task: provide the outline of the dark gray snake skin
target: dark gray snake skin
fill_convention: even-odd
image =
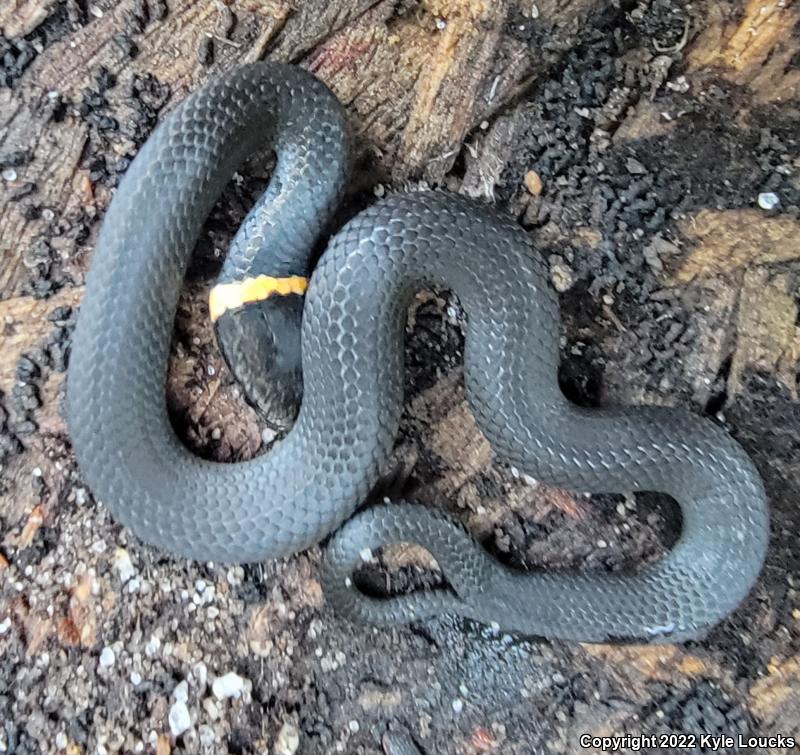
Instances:
[[[356,216],[332,239],[313,276],[304,311],[302,341],[305,396],[296,425],[271,453],[243,463],[219,464],[197,459],[175,436],[165,408],[165,376],[174,316],[186,265],[210,209],[243,157],[271,142],[279,158],[271,197],[255,208],[249,220],[265,219],[265,243],[312,244],[343,191],[348,147],[342,109],[324,85],[300,69],[257,63],[214,81],[183,102],[152,135],[130,167],[108,211],[94,255],[75,335],[68,379],[68,421],[84,479],[118,519],[148,543],[193,559],[244,562],[287,556],[319,542],[347,520],[373,487],[393,444],[401,414],[404,322],[413,293],[426,284],[446,287],[457,292],[469,319],[464,360],[468,400],[478,423],[500,459],[549,484],[587,491],[664,491],[680,502],[684,526],[679,541],[665,557],[633,574],[563,573],[515,574],[493,561],[460,527],[438,513],[412,505],[384,505],[354,517],[333,538],[325,558],[325,582],[332,602],[351,616],[374,622],[397,622],[453,611],[521,633],[580,640],[634,639],[676,641],[694,637],[734,609],[750,590],[764,560],[768,527],[764,488],[752,463],[736,442],[711,422],[679,410],[646,407],[589,411],[571,406],[557,387],[559,308],[542,263],[527,234],[488,207],[454,195],[435,192],[391,196]],[[351,582],[352,569],[380,545],[400,541],[414,541],[432,550],[453,589],[376,600],[362,595]]]

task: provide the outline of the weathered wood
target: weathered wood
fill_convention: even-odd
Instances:
[[[788,101],[800,96],[800,74],[795,63],[800,47],[797,28],[800,23],[800,5],[794,0],[748,0],[742,14],[737,6],[715,3],[711,7],[705,30],[689,50],[688,61],[691,70],[714,69],[730,81],[747,86],[757,103]]]
[[[61,306],[78,306],[83,292],[81,288],[68,288],[45,300],[37,300],[26,296],[0,301],[0,363],[0,395],[10,392],[16,379],[15,374],[16,364],[20,356],[35,346],[55,326],[46,317]]]
[[[49,15],[56,3],[56,0],[9,0],[0,6],[0,30],[5,37],[12,38],[26,35],[38,26]]]
[[[214,2],[173,1],[162,19],[157,2],[152,8],[141,0],[92,4],[99,16],[73,34],[46,49],[27,70],[14,90],[1,92],[0,154],[22,150],[31,158],[6,181],[7,190],[34,183],[37,192],[24,201],[5,202],[0,211],[0,251],[4,262],[0,275],[0,299],[25,292],[27,275],[19,259],[38,237],[46,236],[70,274],[80,280],[85,265],[80,246],[68,233],[78,221],[94,229],[93,220],[109,201],[109,191],[90,178],[89,156],[100,146],[119,158],[133,157],[144,134],[126,128],[133,112],[129,89],[136,76],[154,75],[169,95],[154,107],[168,109],[202,81],[247,60],[265,57],[301,62],[330,85],[349,106],[362,145],[371,145],[380,155],[384,170],[395,179],[414,176],[440,181],[457,157],[465,135],[489,114],[504,106],[531,78],[544,73],[587,18],[603,6],[598,0],[541,3],[536,25],[547,38],[547,47],[536,51],[503,33],[514,7],[513,3],[454,0],[413,6],[408,10],[392,1],[340,0],[334,3],[310,2],[294,6],[281,0],[236,4],[234,24],[229,7]],[[99,70],[110,71],[117,83],[101,94],[108,101],[103,113],[115,119],[120,129],[103,130],[81,115],[80,104],[85,93],[96,89]],[[49,210],[32,218],[27,205]],[[198,60],[212,55],[214,60],[205,68]]]

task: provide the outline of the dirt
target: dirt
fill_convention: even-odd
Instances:
[[[6,201],[45,221],[45,232],[23,255],[28,272],[22,295],[42,301],[43,333],[15,359],[13,386],[0,401],[0,752],[390,753],[385,734],[410,737],[422,753],[574,753],[582,734],[800,735],[800,568],[798,351],[752,335],[772,311],[750,312],[742,303],[748,291],[783,292],[780,316],[797,326],[800,245],[793,251],[753,250],[749,266],[702,267],[706,246],[712,259],[735,260],[721,233],[704,236],[699,218],[746,212],[753,223],[800,223],[799,99],[771,99],[751,83],[693,63],[692,53],[714,21],[714,2],[641,1],[606,10],[598,27],[581,29],[564,49],[546,51],[557,63],[471,131],[442,186],[492,199],[530,231],[561,293],[563,324],[561,384],[568,397],[585,406],[653,403],[685,406],[724,425],[752,456],[764,478],[772,511],[772,537],[764,572],[744,605],[701,641],[665,648],[594,646],[513,637],[451,617],[389,630],[355,626],[326,607],[318,579],[319,547],[285,561],[241,567],[183,562],[142,546],[90,495],[77,470],[60,410],[75,310],[58,298],[81,287],[103,209],[55,214],[25,177],[29,144],[0,155]],[[660,555],[679,535],[680,517],[673,502],[660,494],[583,496],[545,487],[495,460],[465,409],[462,372],[464,316],[455,297],[440,290],[421,294],[409,316],[406,349],[406,406],[394,460],[404,494],[455,513],[501,561],[528,569],[573,568],[619,571]],[[205,295],[234,230],[269,173],[263,161],[250,161],[232,183],[206,225],[177,318],[168,399],[175,426],[190,447],[207,458],[230,461],[258,454],[272,440],[225,370],[206,318]],[[100,67],[77,101],[50,100],[41,115],[52,123],[77,117],[88,127],[81,161],[94,195],[105,202],[166,107],[171,93],[155,72],[120,82],[112,71]],[[32,32],[0,43],[4,87],[27,88],[26,71],[38,54],[93,22],[89,5],[60,1]],[[388,553],[362,576],[373,590],[411,589],[441,581],[411,553]],[[364,149],[337,224],[386,191],[408,189]],[[127,26],[112,42],[131,58],[169,10],[159,3],[133,3]],[[506,20],[505,35],[535,51],[548,43],[528,8],[521,5]],[[210,65],[228,30],[199,49],[197,65]],[[235,697],[216,696],[214,681],[234,672]],[[9,344],[27,324],[7,315],[1,325]],[[170,729],[183,703],[191,721],[177,736]],[[777,209],[760,209],[757,196],[770,192],[780,197]],[[688,280],[681,277],[691,261],[701,272]],[[764,743],[750,752],[781,751]]]

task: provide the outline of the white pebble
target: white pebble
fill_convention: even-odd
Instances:
[[[67,735],[63,732],[59,732],[55,738],[55,744],[58,749],[63,750],[67,748],[68,742]]]
[[[204,690],[207,682],[207,665],[201,661],[196,663],[192,668],[192,673],[201,691]]]
[[[111,667],[115,661],[115,653],[110,647],[106,646],[101,652],[99,660],[100,667],[105,668]]]
[[[176,701],[186,703],[188,700],[188,683],[185,679],[177,685],[173,691],[173,695]]]
[[[768,210],[774,210],[779,206],[780,202],[778,195],[773,192],[763,192],[758,195],[758,204],[761,209]]]
[[[553,283],[553,288],[561,294],[570,290],[575,283],[575,275],[570,267],[566,263],[558,261],[554,261],[550,268],[550,279]]]
[[[373,556],[372,552],[370,548],[365,548],[360,551],[360,557],[362,561],[367,562],[371,560]]]
[[[463,701],[459,698],[457,698],[452,701],[452,707],[453,711],[457,714],[461,713],[463,709]]]
[[[282,726],[279,732],[274,745],[274,755],[294,755],[297,751],[299,747],[299,733],[295,726],[286,721]]]
[[[171,707],[168,718],[170,730],[173,736],[179,736],[188,730],[192,724],[190,714],[185,702],[177,701]]]
[[[218,707],[213,698],[209,697],[203,700],[203,707],[206,713],[211,720],[216,720],[220,717],[220,712]]]
[[[130,680],[133,686],[138,686],[141,684],[142,680],[141,674],[135,671],[130,674]]]
[[[123,584],[127,582],[136,574],[136,570],[132,563],[128,552],[123,548],[119,547],[115,549],[114,562],[114,567],[117,571]]]
[[[357,720],[352,720],[348,722],[348,727],[350,731],[350,732],[355,733],[359,732],[360,726]]]
[[[215,697],[220,700],[228,698],[239,698],[244,690],[245,680],[234,672],[230,672],[222,676],[216,678],[212,685],[212,690]]]
[[[157,654],[161,646],[161,641],[157,636],[153,635],[148,642],[145,647],[145,652],[148,657],[152,657]]]
[[[12,168],[7,168],[2,171],[2,178],[8,181],[12,181],[16,180],[17,176],[16,171]]]
[[[213,729],[208,724],[204,724],[199,727],[199,735],[201,743],[208,748],[216,742],[216,735]]]

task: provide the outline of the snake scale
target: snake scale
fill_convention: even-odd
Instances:
[[[166,369],[177,302],[188,261],[212,206],[244,157],[271,145],[278,159],[269,188],[249,214],[233,244],[253,260],[263,251],[276,257],[308,254],[341,199],[347,177],[350,145],[342,107],[323,84],[299,68],[263,62],[241,68],[199,89],[174,109],[150,137],[128,169],[104,218],[74,336],[67,390],[68,425],[82,473],[97,498],[145,542],[188,558],[232,562],[274,559],[306,549],[335,532],[326,551],[323,570],[327,595],[342,612],[367,621],[392,624],[451,611],[522,634],[578,640],[678,641],[696,637],[737,607],[755,582],[765,555],[769,527],[765,492],[754,465],[739,445],[712,421],[675,408],[584,409],[569,403],[558,388],[559,306],[530,235],[488,206],[442,191],[391,195],[356,215],[328,243],[306,292],[301,334],[304,395],[297,421],[275,449],[249,461],[223,464],[202,460],[187,450],[173,432],[165,402]],[[454,290],[466,311],[465,377],[468,400],[477,422],[500,459],[549,484],[586,491],[663,491],[679,502],[684,526],[677,542],[664,557],[629,574],[566,571],[515,573],[495,562],[460,526],[436,511],[410,504],[377,505],[348,520],[379,478],[397,432],[403,400],[403,336],[408,306],[419,288],[432,285]],[[398,540],[417,543],[431,550],[445,574],[449,587],[380,599],[362,594],[350,577],[367,553]]]

